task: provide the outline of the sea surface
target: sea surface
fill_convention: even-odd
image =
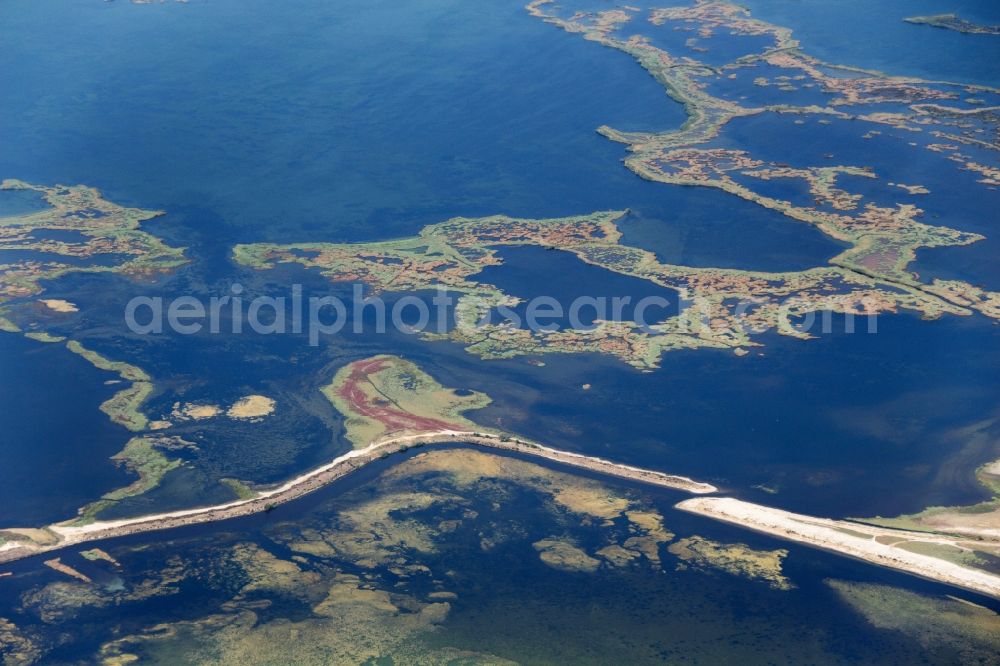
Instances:
[[[654,372],[640,372],[610,357],[588,355],[484,361],[454,345],[396,331],[377,335],[344,332],[313,347],[305,335],[217,334],[138,336],[123,327],[124,304],[133,296],[224,295],[238,282],[248,295],[285,295],[295,282],[309,295],[351,293],[299,267],[256,272],[231,263],[231,245],[246,242],[365,241],[404,237],[452,216],[552,217],[624,209],[623,243],[644,247],[668,263],[765,271],[799,270],[824,264],[844,247],[808,226],[713,189],[666,186],[642,180],[621,164],[626,149],[594,132],[601,124],[629,131],[661,131],[682,125],[684,110],[630,57],[532,19],[518,1],[440,0],[354,3],[210,0],[142,5],[94,0],[22,0],[0,4],[0,178],[96,186],[114,203],[167,212],[143,227],[187,251],[192,263],[170,276],[135,283],[114,275],[67,275],[47,285],[48,294],[77,304],[81,312],[50,321],[50,331],[83,340],[88,348],[144,368],[157,384],[145,411],[152,419],[168,415],[177,401],[227,405],[255,392],[277,400],[276,414],[255,424],[218,419],[183,424],[174,432],[195,445],[155,491],[117,504],[107,518],[227,500],[220,477],[272,484],[345,452],[342,418],[318,392],[341,366],[360,358],[388,352],[414,360],[445,386],[485,392],[494,402],[470,418],[563,448],[709,481],[744,499],[825,517],[884,516],[987,499],[972,473],[997,456],[1000,428],[989,424],[987,443],[967,437],[968,427],[1000,417],[1000,327],[980,316],[924,321],[906,313],[869,320],[833,317],[814,341],[767,335],[744,357],[713,350],[670,352]],[[676,534],[787,551],[786,572],[795,589],[779,590],[735,574],[679,569],[665,553],[661,567],[566,573],[541,563],[532,544],[558,530],[586,543],[587,535],[553,517],[532,492],[512,485],[502,498],[457,493],[480,518],[417,559],[458,593],[448,616],[420,645],[483,652],[527,663],[787,662],[954,662],[962,657],[950,644],[923,645],[904,632],[877,627],[841,599],[829,580],[881,585],[938,599],[946,593],[997,609],[981,597],[682,514],[671,508],[682,496],[616,482],[619,491],[646,498]],[[241,543],[291,557],[275,534],[335,525],[343,508],[377,495],[378,477],[398,462],[393,459],[264,516],[99,544],[121,559],[122,572],[63,554],[110,592],[177,565],[198,575],[158,586],[172,592],[124,601],[34,602],[71,580],[31,560],[0,569],[0,615],[36,634],[54,663],[92,659],[103,643],[159,624],[203,618],[230,602],[247,580],[225,564]],[[77,508],[134,478],[108,460],[131,436],[97,409],[115,391],[114,374],[97,370],[62,347],[0,332],[0,527],[43,524],[71,517]],[[989,85],[1000,82],[1000,39],[905,24],[902,17],[954,11],[971,20],[1000,23],[996,2],[749,0],[754,15],[793,28],[806,51],[823,59],[898,74]],[[996,191],[973,200],[948,193],[968,185],[969,173],[933,171],[914,149],[884,136],[877,147],[846,130],[838,136],[837,164],[870,165],[941,193],[925,206],[929,220],[988,236],[976,246],[922,251],[914,267],[922,276],[964,279],[998,289]],[[674,295],[559,254],[523,247],[500,252],[506,262],[479,277],[519,296]],[[782,160],[781,146],[794,141],[805,164],[824,161],[807,127],[764,115],[732,122],[716,142]],[[275,592],[260,592],[267,621],[298,621],[308,608]],[[0,215],[24,214],[41,206],[31,194],[0,191]],[[479,535],[502,523],[516,536],[495,549],[483,548]],[[183,645],[146,655],[169,664],[190,658]],[[369,570],[387,590],[399,581],[381,564]],[[343,563],[317,565],[326,584],[333,568],[365,572]],[[426,488],[419,479],[398,482],[416,492]]]

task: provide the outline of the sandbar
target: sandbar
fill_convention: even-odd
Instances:
[[[945,560],[904,549],[898,545],[911,541],[929,542],[947,546],[955,544],[955,539],[946,536],[877,527],[848,521],[820,518],[799,514],[726,497],[686,499],[676,505],[678,509],[733,524],[780,538],[857,558],[873,564],[895,569],[970,590],[1000,599],[1000,576],[967,567]]]

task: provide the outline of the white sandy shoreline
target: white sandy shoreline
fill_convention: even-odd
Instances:
[[[675,508],[781,538],[849,556],[872,563],[977,592],[995,598],[1000,598],[1000,576],[935,557],[906,550],[895,545],[879,542],[878,538],[906,541],[909,536],[915,541],[945,545],[955,545],[955,539],[942,535],[885,528],[853,522],[813,517],[755,504],[730,497],[704,497],[685,500],[677,504]]]

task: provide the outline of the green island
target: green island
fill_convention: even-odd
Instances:
[[[484,407],[492,401],[483,393],[472,392],[468,395],[459,395],[453,390],[442,386],[415,364],[396,356],[383,355],[350,364],[339,370],[330,384],[321,388],[323,394],[345,417],[346,438],[358,449],[391,433],[403,430],[424,431],[447,429],[475,430],[481,427],[462,416],[463,412]]]
[[[62,336],[54,335],[46,331],[30,331],[24,333],[24,337],[33,340],[40,342],[53,343],[57,343],[66,341],[66,338]]]
[[[136,279],[168,272],[186,263],[184,249],[169,246],[156,236],[140,228],[142,222],[160,216],[162,212],[123,207],[104,199],[96,189],[84,186],[43,186],[10,179],[2,182],[0,189],[33,191],[42,195],[49,208],[23,215],[0,217],[0,251],[19,258],[0,265],[0,329],[9,332],[23,332],[25,336],[36,341],[54,343],[65,341],[65,337],[37,329],[34,299],[46,290],[42,283],[69,273],[116,273]],[[68,340],[65,347],[99,369],[117,373],[129,384],[100,407],[116,423],[134,432],[144,431],[149,422],[140,409],[154,388],[149,374],[134,365],[106,358],[75,340]],[[38,300],[48,311],[69,315],[78,311],[77,306],[65,300],[52,298]]]
[[[67,349],[85,359],[98,369],[117,373],[125,381],[130,382],[129,386],[121,390],[101,405],[100,409],[110,417],[112,421],[135,432],[144,430],[148,424],[148,419],[139,409],[153,391],[153,384],[149,375],[136,366],[120,361],[114,361],[86,348],[76,340],[71,340],[65,344]]]
[[[1000,35],[1000,26],[978,24],[959,17],[953,13],[910,17],[902,19],[907,23],[927,25],[969,34]]]
[[[996,92],[995,88],[924,81],[913,77],[889,77],[879,72],[825,62],[802,52],[790,29],[750,17],[748,9],[733,3],[710,0],[698,0],[693,6],[653,9],[648,20],[656,26],[668,25],[692,33],[692,42],[709,41],[717,33],[736,36],[770,37],[774,44],[757,54],[746,55],[722,66],[709,66],[691,55],[677,56],[655,46],[642,33],[624,37],[620,34],[640,9],[629,7],[594,12],[580,11],[566,18],[559,16],[559,7],[551,0],[535,0],[526,7],[532,16],[601,45],[628,53],[660,83],[670,97],[684,105],[689,119],[680,129],[659,133],[621,132],[603,125],[597,132],[613,140],[628,144],[631,154],[624,163],[642,177],[659,181],[656,162],[668,162],[670,150],[704,143],[718,136],[725,125],[734,118],[772,113],[850,120],[919,130],[921,126],[943,138],[960,143],[979,141],[975,128],[968,123],[971,118],[989,113],[988,109],[969,110],[939,105],[941,101],[958,100],[961,93],[980,91]],[[787,72],[779,89],[797,89],[787,81],[802,81],[801,87],[812,86],[829,96],[824,105],[773,104],[749,107],[710,94],[708,85],[753,69],[760,64]],[[907,105],[905,111],[871,112],[870,106],[889,103]],[[971,170],[958,152],[952,152],[950,159]]]
[[[923,211],[905,203],[889,209],[869,203],[859,207],[861,198],[836,187],[838,175],[877,178],[870,166],[845,166],[798,168],[762,161],[740,150],[692,148],[716,138],[734,118],[771,113],[818,117],[821,123],[831,119],[854,120],[924,132],[961,144],[978,144],[994,150],[994,144],[982,141],[980,123],[996,126],[995,108],[966,109],[942,104],[974,91],[997,93],[996,88],[925,81],[828,63],[803,53],[789,29],[752,18],[745,7],[723,1],[699,0],[692,6],[652,10],[649,21],[656,26],[670,25],[697,35],[693,40],[709,40],[716,34],[771,37],[774,45],[720,67],[711,67],[690,56],[675,56],[653,45],[641,33],[623,39],[615,34],[632,20],[637,8],[575,13],[569,18],[560,18],[551,0],[535,0],[527,6],[531,15],[602,45],[628,53],[662,85],[669,96],[684,105],[688,119],[680,129],[659,133],[623,133],[606,126],[597,129],[600,134],[629,146],[626,167],[647,180],[669,184],[714,187],[812,225],[824,233],[852,246],[830,262],[878,278],[941,293],[960,288],[938,281],[924,287],[905,269],[917,249],[973,243],[982,236],[916,222]],[[766,105],[750,108],[709,94],[709,85],[760,65],[783,70],[784,88],[794,79],[800,87],[813,86],[828,96],[825,106]],[[754,192],[753,182],[779,178],[804,180],[817,205],[796,205]],[[980,182],[991,187],[995,170],[975,163],[948,144],[929,144],[926,149],[950,153],[948,160],[988,176]],[[998,297],[966,286],[964,295],[955,295],[967,308],[983,303],[996,314]],[[872,112],[869,106],[899,104],[904,111]],[[754,82],[768,82],[760,76]]]

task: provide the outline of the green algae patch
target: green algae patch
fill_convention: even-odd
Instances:
[[[49,309],[54,312],[65,314],[79,312],[79,308],[75,304],[64,299],[41,299],[38,301]]]
[[[92,549],[84,550],[80,552],[80,555],[89,561],[95,562],[98,561],[105,561],[119,568],[120,564],[115,558],[105,551],[99,548],[94,548]]]
[[[123,380],[131,382],[130,386],[118,392],[99,407],[116,423],[134,432],[144,430],[148,424],[148,419],[139,409],[153,392],[153,384],[148,374],[136,366],[120,361],[114,361],[86,348],[79,341],[71,340],[66,345],[70,351],[80,356],[99,369],[117,373]]]
[[[124,362],[111,360],[92,350],[87,349],[79,341],[72,340],[67,343],[67,349],[80,356],[99,369],[119,374],[123,380],[135,382],[147,382],[151,381],[150,377],[140,368]]]
[[[259,395],[249,395],[243,397],[238,400],[226,411],[226,415],[230,418],[237,419],[258,419],[269,415],[273,413],[276,405],[276,401],[270,397]]]
[[[62,336],[54,335],[44,331],[31,331],[24,333],[24,337],[40,342],[49,343],[58,343],[63,342],[67,339]]]
[[[931,506],[917,513],[892,517],[880,517],[857,519],[861,522],[891,528],[955,536],[954,543],[945,547],[936,546],[915,540],[905,546],[910,550],[934,556],[968,566],[989,567],[976,553],[980,551],[1000,558],[1000,547],[994,538],[1000,528],[1000,459],[980,466],[975,472],[975,479],[994,496],[990,499],[970,506]],[[990,419],[959,430],[955,433],[970,444],[977,443],[986,448],[991,447],[993,443],[991,431],[995,424],[995,420]]]
[[[8,619],[0,617],[0,649],[4,658],[4,664],[31,664],[36,663],[44,653],[38,644],[37,640],[33,638]]]
[[[82,508],[79,517],[68,524],[77,525],[87,524],[96,520],[101,511],[116,503],[128,498],[141,495],[157,487],[167,473],[181,466],[182,462],[177,459],[167,457],[162,450],[185,448],[193,445],[175,437],[149,436],[137,436],[129,440],[122,451],[112,456],[112,460],[138,475],[137,479],[127,486],[105,494],[98,500]]]
[[[236,499],[251,499],[257,496],[258,492],[245,483],[236,479],[225,478],[220,480],[221,483],[233,491]]]
[[[729,544],[717,542],[697,535],[676,541],[668,547],[668,551],[682,561],[678,568],[690,567],[704,571],[717,570],[754,580],[761,580],[774,589],[785,590],[793,589],[794,585],[782,574],[782,562],[789,552],[783,549],[771,550],[754,549],[742,543]]]
[[[9,319],[4,316],[0,315],[0,331],[4,332],[13,333],[21,333],[22,329],[15,323]],[[5,313],[7,311],[0,311]]]
[[[538,551],[541,561],[553,568],[565,571],[595,572],[602,562],[590,556],[570,540],[563,538],[550,537],[536,542],[532,545]]]
[[[110,586],[89,584],[81,581],[57,581],[28,590],[21,597],[22,609],[37,617],[47,624],[70,622],[77,624],[83,616],[95,609],[102,609],[143,602],[150,599],[171,596],[178,592],[177,584],[190,577],[184,562],[179,556],[173,556],[160,568],[143,571],[140,577],[123,576],[121,585]]]
[[[267,538],[279,546],[274,549],[248,542],[211,547],[239,583],[225,601],[193,618],[160,623],[107,640],[99,655],[105,659],[179,660],[196,663],[235,664],[261,661],[271,663],[396,663],[430,664],[467,663],[508,664],[505,660],[489,654],[453,648],[439,641],[427,642],[426,637],[449,620],[460,581],[442,555],[473,538],[484,551],[505,544],[521,544],[537,551],[544,565],[591,575],[608,564],[612,543],[625,552],[617,566],[631,566],[642,556],[619,545],[628,537],[662,529],[662,518],[648,502],[598,482],[519,460],[461,448],[453,451],[425,451],[388,469],[367,485],[334,500],[327,515],[273,524]],[[187,580],[200,580],[219,569],[191,552],[178,565]],[[520,493],[540,496],[530,502],[534,517],[504,511],[504,502]],[[574,540],[578,534],[600,535],[601,555],[587,554]],[[31,600],[38,611],[56,612],[51,597],[67,590],[51,590]],[[289,616],[277,610],[273,600],[294,601],[298,611]],[[166,595],[174,584],[149,586]],[[90,596],[94,603],[107,604],[101,592]],[[124,554],[117,553],[126,572],[131,568]]]
[[[543,562],[557,568],[573,568],[580,571],[594,571],[592,559],[600,565],[602,560],[612,567],[627,566],[634,562],[646,562],[649,566],[658,567],[660,563],[659,546],[674,538],[674,534],[664,527],[662,514],[643,502],[602,483],[556,471],[534,464],[478,451],[458,450],[423,453],[386,472],[383,479],[397,482],[414,477],[444,477],[451,492],[464,495],[471,491],[489,493],[492,479],[505,480],[539,494],[553,513],[573,517],[575,524],[602,525],[607,531],[602,536],[600,546],[591,554],[584,552],[582,557],[570,549],[580,549],[573,542],[557,543],[561,538],[549,536],[534,544]],[[486,551],[511,538],[509,533],[500,531],[483,540],[482,546]],[[449,522],[448,528],[454,531],[463,521]],[[566,565],[555,565],[558,560]]]
[[[530,566],[553,566],[591,576],[605,569],[644,566],[657,573],[661,567],[647,560],[641,540],[672,539],[657,508],[646,498],[624,489],[521,460],[470,449],[424,451],[384,471],[368,483],[330,499],[321,512],[269,524],[259,543],[247,542],[239,533],[186,540],[181,550],[154,542],[125,544],[113,551],[115,563],[94,549],[81,553],[86,559],[115,565],[117,583],[97,586],[69,579],[32,587],[21,595],[22,610],[57,632],[102,609],[126,612],[147,600],[167,598],[197,584],[216,591],[205,606],[180,619],[154,620],[103,636],[99,654],[81,656],[90,660],[124,664],[133,661],[235,664],[259,661],[270,663],[441,663],[509,663],[490,654],[448,646],[447,632],[436,633],[449,619],[466,583],[463,574],[454,572],[456,555],[465,558],[507,547],[528,555]],[[60,647],[49,634],[41,649]]]
[[[889,586],[836,580],[825,581],[842,600],[877,628],[902,632],[934,655],[956,663],[994,663],[1000,651],[1000,616],[990,609],[953,597],[941,597],[925,595]]]

